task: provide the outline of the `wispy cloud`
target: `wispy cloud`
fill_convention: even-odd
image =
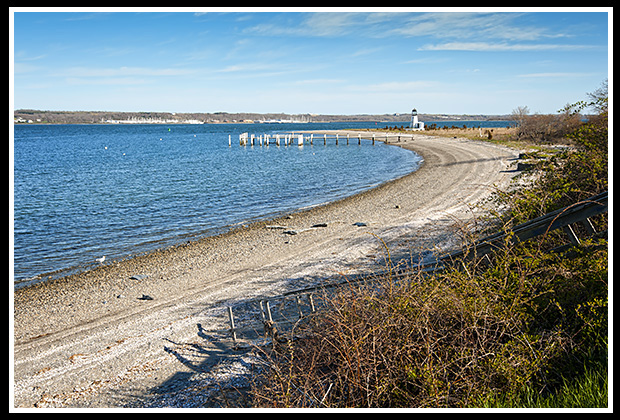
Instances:
[[[95,86],[97,85],[102,86],[132,86],[148,84],[153,82],[143,78],[129,77],[121,77],[99,78],[89,78],[69,77],[64,80],[69,85],[79,85],[86,86],[84,85]]]
[[[303,13],[301,20],[289,20],[285,17],[278,21],[272,21],[268,23],[262,23],[244,29],[243,33],[255,35],[278,36],[330,37],[337,37],[349,35],[353,33],[365,36],[381,36],[388,33],[394,19],[403,14],[397,13],[375,13],[353,12],[320,12],[318,13]]]
[[[505,42],[501,43],[483,42],[449,42],[437,44],[428,44],[418,48],[418,51],[488,51],[492,52],[505,51],[572,51],[596,48],[590,45],[568,44],[528,44],[520,43],[514,44]]]
[[[362,86],[352,86],[353,90],[358,88],[365,91],[382,92],[398,92],[417,91],[422,89],[429,88],[437,86],[437,82],[431,81],[398,81],[394,82],[390,82],[366,85]]]
[[[161,68],[127,67],[121,66],[123,67],[111,68],[77,67],[75,67],[64,69],[56,75],[60,76],[88,78],[93,77],[116,77],[139,76],[145,77],[164,76],[182,76],[196,73],[196,70],[179,68]]]
[[[313,79],[301,80],[294,82],[294,84],[299,85],[317,85],[328,84],[342,83],[346,82],[345,80],[341,79],[332,79],[322,78],[320,79]]]
[[[522,78],[562,78],[583,77],[590,77],[594,75],[594,73],[565,72],[548,72],[546,73],[534,73],[517,75],[517,77]]]
[[[514,41],[532,41],[547,38],[559,38],[567,36],[562,33],[554,33],[543,27],[523,24],[518,20],[524,15],[520,13],[462,13],[439,12],[435,13],[414,14],[408,17],[405,23],[397,27],[394,31],[407,36],[431,36],[437,38],[472,39],[500,39]]]

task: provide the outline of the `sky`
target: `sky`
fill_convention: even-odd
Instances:
[[[241,112],[307,114],[374,114],[409,113],[413,107],[421,113],[450,114],[509,114],[519,106],[527,106],[532,113],[555,113],[567,104],[584,99],[607,79],[612,63],[613,8],[520,9],[434,9],[400,8],[374,9],[355,8],[333,9],[208,9],[175,8],[135,9],[80,8],[61,9],[11,8],[10,56],[12,109],[83,111]]]

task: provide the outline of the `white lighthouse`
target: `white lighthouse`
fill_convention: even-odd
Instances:
[[[419,122],[418,119],[417,110],[414,108],[412,111],[411,118],[411,122],[410,129],[413,130],[424,130],[424,124],[423,122]]]

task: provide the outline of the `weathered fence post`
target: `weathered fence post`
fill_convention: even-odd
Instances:
[[[308,294],[308,299],[310,304],[311,310],[314,314],[315,311],[315,308],[313,300],[313,296],[312,294]]]
[[[228,314],[231,328],[230,329],[233,341],[236,341],[236,330],[234,322],[233,312],[232,311],[232,307],[228,307]]]
[[[303,314],[301,306],[301,296],[299,295],[297,295],[296,298],[297,307],[299,315],[299,318],[302,318],[303,316]]]

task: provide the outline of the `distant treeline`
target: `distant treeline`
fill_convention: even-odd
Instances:
[[[86,111],[56,111],[21,109],[14,111],[14,121],[23,122],[55,124],[97,124],[112,120],[129,120],[133,119],[156,120],[176,120],[180,122],[192,120],[207,123],[243,122],[277,120],[290,120],[316,122],[341,122],[366,121],[399,122],[410,120],[410,113],[379,114],[337,115],[309,114],[261,113],[230,113],[226,112],[204,113],[139,112]],[[456,115],[434,114],[420,114],[419,119],[424,120],[449,120],[453,119],[484,120],[506,119],[505,115],[488,116],[484,115]]]

